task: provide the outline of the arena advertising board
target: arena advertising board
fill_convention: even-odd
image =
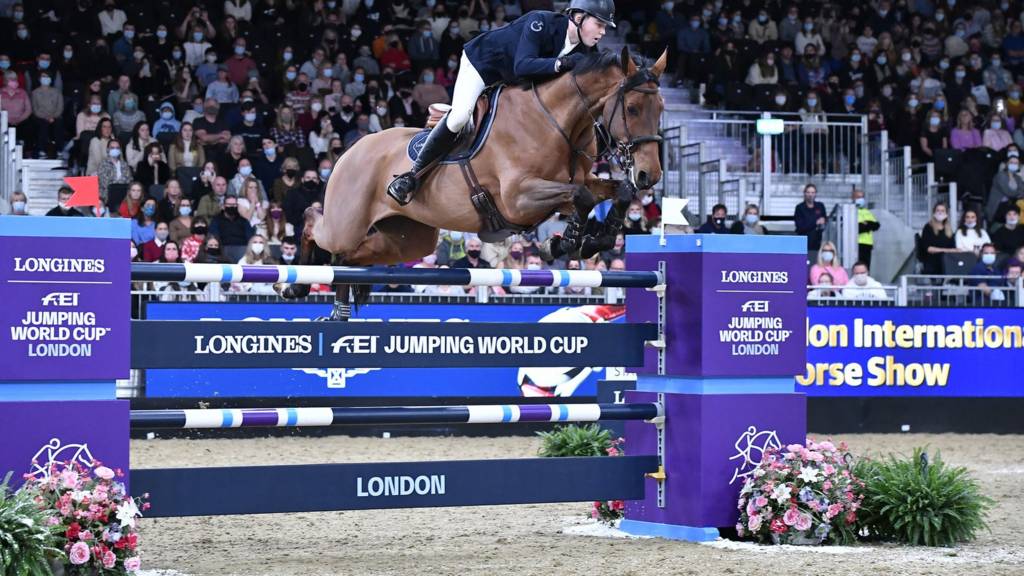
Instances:
[[[797,379],[797,390],[812,396],[896,396],[999,397],[1024,396],[1024,383],[1020,376],[1024,353],[1024,309],[957,308],[953,309],[919,308],[812,308],[808,309],[808,343],[806,372]]]
[[[245,367],[245,358],[236,357],[231,370],[199,369],[146,369],[146,397],[215,397],[332,396],[346,397],[429,396],[505,397],[595,396],[597,380],[624,373],[623,367],[591,366],[568,366],[481,368],[468,357],[461,368],[375,368],[363,362],[339,361],[337,366],[330,365],[331,344],[342,343],[338,348],[353,351],[356,344],[369,348],[371,341],[351,342],[340,337],[324,340],[324,357],[316,357],[316,338],[310,341],[309,365],[275,369]],[[536,330],[538,335],[550,334],[550,338],[530,339],[521,343],[535,352],[540,345],[550,352],[551,347],[577,348],[584,342],[606,360],[618,356],[614,348],[620,344],[624,351],[628,345],[611,334],[590,329],[596,324],[614,324],[616,329],[625,329],[623,306],[593,305],[568,307],[516,305],[369,305],[361,308],[351,324],[388,322],[396,325],[394,332],[425,334],[443,331],[426,329],[426,324],[445,324],[444,331],[472,336],[474,346],[504,345],[499,335],[464,326],[454,327],[446,325],[489,322],[525,322],[525,331],[556,323],[582,324],[565,330]],[[210,320],[210,335],[218,334],[217,321],[259,320],[304,323],[329,314],[330,304],[148,303],[146,311],[147,320]],[[152,334],[153,349],[195,347],[195,339],[181,340],[172,330]],[[481,364],[502,365],[500,350],[496,348],[489,354],[479,356]],[[305,326],[293,331],[298,338],[310,331]],[[192,354],[198,367],[205,355]],[[210,347],[210,337],[200,340],[201,346]],[[391,342],[380,342],[380,355]],[[402,354],[395,354],[391,360],[398,363]],[[252,355],[250,365],[256,365],[256,357]]]

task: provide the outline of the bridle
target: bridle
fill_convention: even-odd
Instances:
[[[633,91],[645,94],[658,94],[659,80],[648,68],[642,68],[632,75],[622,80],[616,91],[614,104],[606,125],[591,111],[593,107],[590,101],[583,92],[574,73],[570,73],[572,82],[578,96],[593,124],[594,132],[621,170],[629,175],[630,179],[635,186],[635,175],[633,170],[635,163],[633,155],[637,147],[647,143],[663,141],[662,135],[656,134],[633,136],[630,131],[626,116],[625,96]],[[541,100],[535,82],[532,88],[537,103],[549,121],[558,131],[570,148],[569,170],[570,182],[574,181],[576,170],[577,159],[582,156],[595,164],[599,157],[588,154],[585,149],[590,140],[581,147],[574,145],[571,138],[559,124]],[[626,139],[621,141],[612,135],[611,126],[615,119],[617,112],[620,112]],[[653,88],[644,86],[650,83],[656,84]]]

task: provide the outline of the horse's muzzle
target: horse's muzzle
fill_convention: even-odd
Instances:
[[[639,190],[646,190],[651,188],[655,183],[650,177],[649,172],[641,170],[637,174],[635,183]]]

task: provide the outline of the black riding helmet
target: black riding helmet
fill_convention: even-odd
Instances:
[[[614,11],[615,9],[614,0],[572,0],[564,12],[571,13],[575,11],[580,11],[599,20],[612,28],[616,28],[614,17]]]

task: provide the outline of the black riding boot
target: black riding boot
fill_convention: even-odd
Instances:
[[[387,192],[398,204],[403,206],[409,203],[418,187],[419,182],[416,175],[431,163],[447,154],[452,148],[458,138],[458,133],[454,133],[449,130],[446,123],[447,114],[441,120],[432,130],[428,137],[413,166],[412,170],[396,177],[389,185]]]

